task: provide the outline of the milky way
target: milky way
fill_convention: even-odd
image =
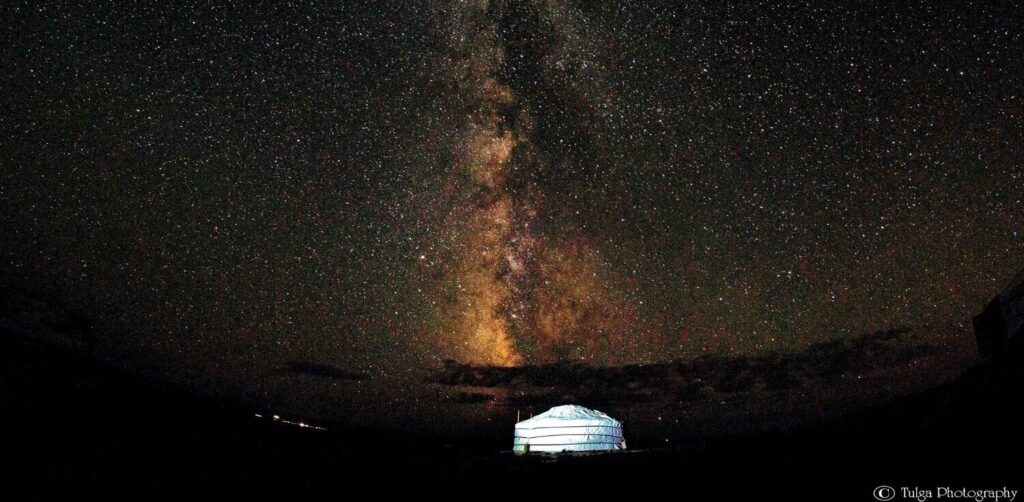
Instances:
[[[962,336],[965,322],[1024,265],[1023,38],[1018,9],[987,5],[947,7],[921,2],[881,9],[784,3],[663,5],[649,2],[487,2],[344,2],[328,6],[285,1],[272,9],[213,3],[196,6],[5,5],[0,131],[3,177],[0,183],[0,275],[4,286],[47,293],[97,320],[97,353],[147,371],[227,393],[250,389],[292,361],[329,365],[381,382],[390,400],[447,360],[504,367],[569,360],[599,366],[666,361],[703,355],[784,352],[877,330],[907,327]]]
[[[546,192],[539,181],[554,167],[533,140],[536,119],[532,110],[536,97],[513,88],[502,81],[524,81],[524,73],[540,79],[550,78],[550,68],[532,68],[517,61],[538,57],[538,51],[551,50],[543,59],[554,59],[560,65],[573,54],[560,47],[532,47],[539,41],[529,36],[530,30],[543,32],[537,38],[560,37],[575,27],[575,19],[555,5],[522,5],[497,2],[476,2],[457,6],[447,23],[452,59],[465,61],[464,72],[454,74],[454,86],[474,107],[462,127],[463,138],[454,153],[445,195],[456,201],[442,233],[452,244],[444,282],[440,285],[439,316],[445,320],[440,334],[443,351],[452,346],[452,357],[481,364],[511,365],[565,359],[615,361],[610,348],[621,345],[629,335],[639,339],[644,332],[629,304],[613,297],[614,287],[595,250],[571,229],[569,235],[548,236],[537,230]],[[584,96],[571,94],[570,99],[583,102]]]

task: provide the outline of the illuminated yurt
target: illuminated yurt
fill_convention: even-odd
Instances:
[[[593,451],[620,450],[626,447],[622,432],[622,424],[602,412],[575,405],[565,405],[555,407],[541,414],[517,423],[515,427],[513,451],[518,454],[533,452]]]

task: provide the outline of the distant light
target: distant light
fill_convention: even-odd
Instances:
[[[273,420],[280,420],[280,416],[276,414],[274,415],[273,416]]]
[[[259,418],[263,418],[261,414],[257,413],[256,412],[255,417]]]

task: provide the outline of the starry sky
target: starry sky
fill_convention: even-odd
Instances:
[[[4,3],[2,15],[0,150],[0,277],[5,285],[55,295],[96,320],[103,357],[212,392],[241,392],[288,362],[305,361],[365,376],[399,400],[404,385],[449,359],[470,365],[514,366],[573,361],[599,366],[660,362],[712,354],[743,355],[795,351],[809,345],[891,327],[962,325],[1024,265],[1024,38],[1021,8],[985,3],[906,2],[896,6],[818,3],[471,1],[385,2],[282,3],[267,8],[216,2],[176,4]]]

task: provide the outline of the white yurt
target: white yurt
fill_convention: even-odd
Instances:
[[[622,433],[622,424],[602,412],[575,405],[564,405],[555,407],[541,414],[517,423],[515,429],[513,451],[518,454],[535,452],[591,451],[618,450],[626,448]]]

